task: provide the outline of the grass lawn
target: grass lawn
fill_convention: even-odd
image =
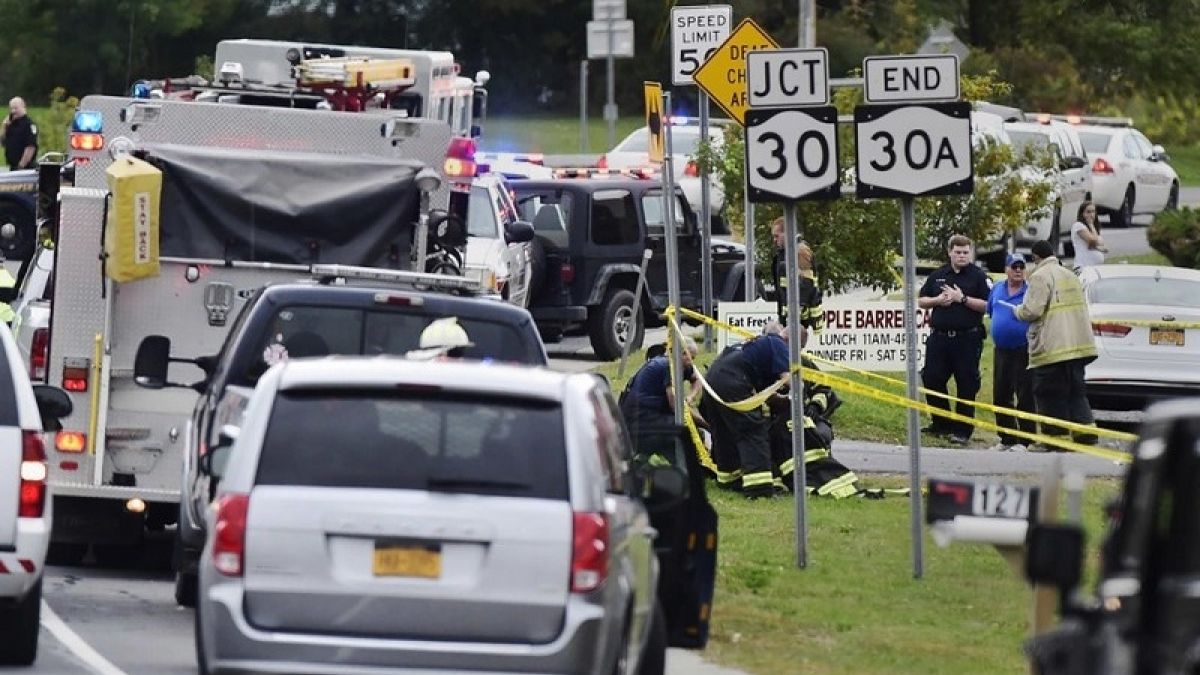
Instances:
[[[545,116],[512,116],[490,115],[485,123],[480,149],[487,151],[521,151],[553,154],[602,153],[608,149],[607,123],[597,115],[588,116],[588,150],[580,150],[579,117]],[[620,142],[630,131],[645,124],[641,117],[621,117],[616,124],[616,142]]]
[[[795,568],[794,503],[791,499],[752,502],[713,488],[709,493],[721,515],[717,589],[714,604],[711,637],[705,657],[755,673],[855,674],[934,673],[1020,673],[1028,671],[1019,647],[1028,634],[1032,596],[1027,585],[991,546],[955,544],[942,550],[925,537],[923,580],[912,578],[908,497],[890,497],[877,501],[853,499],[838,501],[808,499],[808,569]],[[1094,578],[1103,504],[1117,492],[1115,480],[1092,480],[1085,491],[1084,513],[1089,545],[1089,578]],[[906,485],[906,479],[871,477],[872,484]]]
[[[1200,186],[1200,146],[1179,146],[1168,149],[1170,158],[1169,163],[1178,173],[1181,185],[1188,186]]]

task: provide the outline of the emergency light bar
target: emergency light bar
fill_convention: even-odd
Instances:
[[[561,168],[553,170],[553,178],[630,178],[642,180],[656,178],[657,171],[641,168],[612,169],[584,167],[582,168]]]
[[[1126,127],[1134,127],[1134,120],[1130,117],[1102,116],[1093,116],[1070,114],[1036,113],[1034,119],[1043,124],[1048,124],[1050,120],[1062,121],[1075,125],[1081,124],[1101,126]]]
[[[315,264],[310,266],[310,275],[323,284],[333,284],[339,281],[370,281],[405,284],[416,287],[444,290],[451,290],[477,292],[481,290],[480,282],[472,278],[457,276],[334,264]]]

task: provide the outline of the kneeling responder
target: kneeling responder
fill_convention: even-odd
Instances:
[[[833,388],[804,380],[804,464],[808,491],[819,496],[848,497],[858,493],[857,476],[832,456],[832,442],[834,437],[831,416],[842,403]],[[793,473],[795,465],[791,445],[792,425],[790,399],[780,395],[771,402],[771,443],[773,464],[780,479],[790,491],[793,487]],[[818,370],[816,363],[803,356],[803,368]]]
[[[737,411],[707,395],[701,403],[700,409],[711,426],[713,437],[713,458],[717,466],[717,478],[719,486],[741,490],[748,498],[771,497],[777,492],[773,482],[769,428],[770,424],[760,407],[747,411]],[[789,372],[789,355],[787,342],[778,334],[768,334],[755,337],[742,344],[729,347],[708,368],[707,379],[712,390],[727,404],[742,401],[769,387]]]
[[[650,358],[630,379],[619,400],[619,406],[630,433],[636,436],[641,426],[661,428],[675,426],[674,415],[676,400],[670,371],[669,356],[664,353]],[[693,404],[701,390],[694,370],[693,361],[698,352],[698,347],[694,339],[684,336],[681,350],[684,381],[689,383],[686,404]]]

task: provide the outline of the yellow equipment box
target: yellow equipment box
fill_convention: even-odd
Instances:
[[[125,155],[119,158],[106,169],[107,181],[111,195],[104,239],[105,271],[109,278],[119,283],[159,275],[159,225],[162,172],[145,161]]]

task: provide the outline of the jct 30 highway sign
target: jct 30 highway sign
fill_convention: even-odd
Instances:
[[[896,105],[864,105],[855,108],[857,184],[857,196],[865,198],[968,194],[973,191],[973,171],[970,123],[970,104],[965,102]]]
[[[745,120],[746,170],[748,193],[751,202],[777,202],[803,199],[814,200],[837,199],[840,195],[837,136],[837,110],[831,106],[815,107],[747,110]]]

